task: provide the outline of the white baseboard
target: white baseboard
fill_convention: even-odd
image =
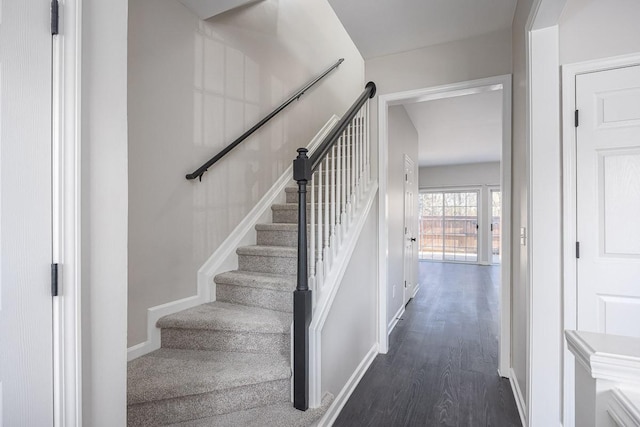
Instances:
[[[411,297],[411,298],[415,298],[415,297],[417,294],[420,288],[420,284],[418,282],[415,287],[414,291]]]
[[[332,403],[325,414],[317,423],[317,427],[330,427],[335,421],[351,395],[374,360],[378,353],[378,346],[376,342],[371,348],[360,363]]]
[[[509,379],[516,404],[521,421],[522,426],[527,426],[526,411],[526,403],[524,399],[523,395],[519,387],[515,373],[511,367],[510,372]]]
[[[397,324],[402,315],[404,314],[406,306],[403,304],[394,316],[392,320],[389,322],[387,330],[388,332],[388,336],[390,336],[393,330]]]
[[[271,205],[285,200],[284,188],[292,182],[292,165],[287,168],[270,189],[242,220],[197,272],[197,295],[149,308],[147,312],[147,340],[128,348],[127,352],[129,361],[160,348],[160,329],[156,327],[156,323],[161,317],[216,300],[214,278],[217,274],[238,268],[236,249],[241,246],[255,244],[256,240],[255,224],[262,222],[271,222]],[[310,153],[312,153],[338,121],[339,117],[333,115],[307,146]]]

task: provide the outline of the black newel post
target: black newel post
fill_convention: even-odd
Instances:
[[[294,370],[293,374],[294,398],[294,408],[304,411],[308,409],[309,399],[309,338],[308,331],[311,320],[312,308],[312,291],[308,288],[307,245],[306,196],[306,185],[311,179],[311,167],[306,148],[299,148],[297,157],[293,163],[293,171],[294,179],[298,185],[298,254],[297,277],[297,286],[294,292],[293,320],[294,326]]]

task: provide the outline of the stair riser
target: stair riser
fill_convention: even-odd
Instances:
[[[257,245],[274,246],[282,246],[293,247],[297,246],[297,231],[284,231],[259,230],[257,233]]]
[[[297,271],[297,259],[295,258],[252,255],[239,255],[238,260],[239,270],[268,273],[290,275],[295,275]]]
[[[290,380],[286,379],[227,389],[215,392],[132,405],[128,407],[128,427],[151,426],[157,426],[181,422],[264,406],[290,400]]]
[[[278,223],[297,224],[298,220],[298,209],[273,209],[272,212],[272,219],[274,223]],[[307,208],[307,224],[310,224],[311,216],[311,210]],[[314,213],[315,223],[318,224],[318,210],[316,209]],[[322,208],[322,211],[323,225],[325,221],[325,214],[326,210]]]
[[[163,328],[161,331],[161,342],[162,347],[167,348],[197,350],[209,350],[231,352],[262,353],[289,355],[290,349],[290,334],[251,333],[227,331],[192,329],[175,329]]]
[[[293,290],[287,292],[268,289],[256,288],[234,285],[216,284],[216,300],[221,301],[258,307],[285,312],[292,312]]]

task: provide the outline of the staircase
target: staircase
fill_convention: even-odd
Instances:
[[[286,203],[272,205],[273,223],[256,225],[257,245],[237,248],[238,270],[222,273],[215,277],[217,301],[205,304],[161,318],[156,324],[161,330],[161,349],[131,361],[128,366],[128,426],[178,425],[183,426],[309,426],[322,416],[333,399],[328,395],[320,408],[298,411],[291,405],[291,351],[292,297],[295,286],[297,251],[297,188],[286,188]]]

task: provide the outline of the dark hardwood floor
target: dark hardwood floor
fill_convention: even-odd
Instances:
[[[388,355],[378,355],[348,401],[335,423],[334,427],[351,426],[522,426],[508,380],[499,377],[497,373],[498,340],[499,267],[456,264],[420,262],[420,289],[416,297],[407,306],[406,311],[391,334]]]

